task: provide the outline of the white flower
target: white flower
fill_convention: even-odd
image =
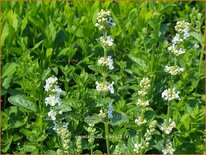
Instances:
[[[144,96],[147,95],[147,91],[144,89],[140,90],[139,89],[138,93],[140,96]]]
[[[150,129],[155,128],[156,124],[157,126],[157,121],[155,120],[153,120],[149,126]]]
[[[61,104],[61,100],[59,96],[52,95],[48,95],[50,96],[45,98],[45,103],[47,107],[47,105],[54,106],[57,104],[60,105]]]
[[[100,42],[105,46],[111,46],[115,43],[113,43],[114,40],[110,37],[112,36],[105,36],[107,37],[102,36],[101,38],[100,36]]]
[[[108,87],[106,83],[100,83],[96,81],[95,85],[96,83],[96,87],[97,91],[102,92],[107,92],[108,91]]]
[[[113,117],[112,112],[113,108],[112,103],[111,101],[108,106],[108,110],[107,111],[108,115],[108,119],[112,119]]]
[[[109,11],[105,11],[102,9],[101,11],[97,13],[97,18],[95,26],[96,27],[101,31],[107,27],[108,26],[113,26],[117,25],[113,22],[112,23],[111,12]]]
[[[113,60],[111,56],[108,56],[107,58],[107,62],[110,70],[114,69],[113,62]]]
[[[175,150],[176,149],[172,148],[172,144],[169,140],[167,144],[166,143],[166,148],[162,149],[163,154],[174,154]]]
[[[114,91],[114,87],[113,86],[114,82],[112,82],[112,83],[108,85],[108,89],[113,95]]]
[[[139,153],[141,149],[143,149],[144,148],[142,144],[136,144],[138,143],[134,144],[134,151],[135,153]]]
[[[138,93],[140,96],[144,96],[147,95],[148,92],[150,87],[150,79],[148,77],[144,77],[140,82],[141,91],[140,89],[138,92]]]
[[[56,120],[56,113],[53,109],[49,111],[51,112],[48,113],[49,118],[50,116],[53,121]]]
[[[170,89],[170,88],[163,91],[162,93],[162,97],[163,99],[169,101],[174,100],[178,99],[176,100],[180,100],[179,93],[181,92],[177,91],[176,90],[175,86],[173,89]]]
[[[172,52],[174,55],[178,56],[183,54],[187,51],[184,49],[180,48],[178,49],[176,45],[172,44],[169,48],[168,46],[168,50]]]
[[[114,92],[114,87],[113,86],[114,82],[113,81],[110,85],[106,80],[106,82],[100,83],[96,81],[96,83],[95,81],[97,91],[102,92],[106,92],[111,91],[109,92],[113,94]]]
[[[181,68],[177,66],[165,66],[165,69],[164,70],[172,75],[176,75],[184,71],[184,68]]]
[[[163,124],[161,125],[160,130],[161,130],[167,134],[170,134],[172,130],[172,129],[176,127],[176,123],[173,121],[172,121],[171,117],[168,122],[165,118]]]
[[[113,22],[111,17],[109,17],[108,21],[108,25],[113,26],[115,26],[117,24]]]
[[[178,21],[176,24],[175,29],[178,33],[182,34],[190,32],[189,31],[189,27],[190,25],[187,21],[186,23],[183,19],[183,21]]]
[[[146,120],[144,118],[138,117],[139,118],[135,119],[135,123],[139,126],[140,126],[146,123]]]
[[[98,61],[98,65],[100,65],[104,66],[104,65],[108,66],[110,70],[114,69],[113,62],[113,60],[111,56],[108,56],[106,60],[104,57],[101,57]]]
[[[141,99],[138,99],[137,103],[135,104],[142,107],[145,107],[149,105],[149,101],[145,101]]]
[[[198,49],[200,47],[198,43],[196,43],[195,42],[194,47]]]
[[[148,77],[144,77],[140,82],[140,86],[143,87],[150,87],[150,79]]]
[[[173,45],[179,44],[179,43],[183,42],[183,40],[180,36],[180,34],[176,34],[172,41]]]
[[[46,91],[50,91],[52,88],[52,86],[53,88],[56,83],[57,85],[57,80],[59,80],[55,77],[51,77],[47,79],[46,80],[46,85],[44,86],[45,90]]]
[[[62,90],[58,85],[55,85],[53,90],[51,91],[57,93],[59,95],[61,95],[63,91]]]
[[[98,113],[98,115],[102,118],[104,119],[106,116],[106,115],[101,108],[99,115]]]

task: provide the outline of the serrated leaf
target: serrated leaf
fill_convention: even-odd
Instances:
[[[12,104],[18,106],[27,110],[32,110],[30,111],[36,112],[37,110],[37,108],[34,100],[31,98],[27,96],[23,95],[14,95],[16,96],[12,96],[8,98],[8,101]]]
[[[94,116],[88,116],[83,120],[89,125],[94,125],[101,122],[102,120],[100,116],[96,114],[92,115]]]
[[[127,116],[127,115],[122,112],[115,112],[114,111],[112,120],[111,125],[114,126],[121,125],[125,123],[128,123],[129,121],[128,117]]]

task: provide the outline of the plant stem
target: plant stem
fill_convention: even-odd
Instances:
[[[93,154],[93,147],[91,147],[90,152],[91,150],[91,154]]]
[[[138,138],[138,144],[142,144],[141,141],[142,135],[142,131],[143,130],[139,129]],[[142,148],[139,153],[142,154]]]
[[[109,138],[108,135],[109,137],[109,132],[108,127],[109,129],[108,124],[108,122],[103,123],[105,124],[105,136],[106,142],[107,154],[110,154],[109,145]]]

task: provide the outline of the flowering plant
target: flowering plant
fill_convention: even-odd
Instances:
[[[2,100],[1,114],[2,118],[1,125],[1,153],[10,154],[123,154],[205,154],[204,121],[205,82],[204,67],[204,37],[203,33],[205,29],[204,2],[157,2],[153,1],[143,2],[116,2],[112,1],[104,2],[97,1],[91,2],[59,1],[45,2],[10,2],[2,1],[2,31],[1,35],[2,63],[2,89],[1,94]]]

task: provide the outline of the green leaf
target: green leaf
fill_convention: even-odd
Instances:
[[[6,153],[9,149],[12,142],[13,136],[7,139],[8,140],[3,139],[2,142],[2,150],[0,150],[4,153]]]
[[[95,154],[103,154],[100,150],[96,150],[92,153]]]
[[[93,71],[97,73],[101,72],[100,69],[100,67],[96,65],[89,65],[88,67]]]
[[[13,142],[19,141],[19,140],[23,138],[24,137],[17,134],[14,134],[13,137]]]
[[[33,50],[39,47],[44,41],[43,39],[42,41],[41,41],[36,44],[35,45],[31,50]]]
[[[142,58],[134,56],[133,54],[129,54],[128,56],[130,60],[131,60],[142,67],[142,68],[146,68],[146,66],[147,68],[146,63]]]
[[[70,49],[71,48],[66,48],[62,49],[59,53],[57,57],[61,56],[65,56]]]
[[[6,38],[9,34],[9,30],[8,23],[5,23],[2,29],[4,30],[2,30],[1,39],[1,43],[3,47],[4,43],[4,42]]]
[[[115,112],[114,111],[112,120],[111,125],[114,126],[120,126],[121,125],[129,122],[129,120],[127,116],[127,115],[122,112]]]
[[[196,32],[190,32],[190,35],[200,42],[200,44],[203,44],[203,41],[204,39],[202,35]]]
[[[102,122],[102,120],[100,116],[96,114],[92,115],[94,116],[88,116],[83,120],[89,125],[91,125],[89,124],[94,125],[98,123]]]
[[[37,110],[37,108],[34,100],[31,98],[24,95],[14,95],[16,96],[12,96],[8,98],[8,101],[12,104],[18,106],[27,110],[32,110],[30,111],[36,112]]]
[[[29,153],[27,152],[32,153],[38,154],[38,148],[34,145],[36,144],[24,143],[23,147],[21,148],[24,152]]]
[[[49,58],[51,57],[53,50],[52,48],[48,48],[46,51],[46,57]]]
[[[69,100],[65,100],[67,99],[61,101],[63,102],[59,105],[55,106],[55,110],[65,112],[71,111],[72,110],[71,107],[71,101]]]
[[[134,150],[134,144],[137,143],[138,139],[138,135],[131,137],[128,139],[127,145],[129,153],[135,153]]]
[[[16,67],[19,65],[13,62],[12,63],[8,63],[3,66],[2,73],[2,79],[6,77],[7,75],[7,77],[13,75],[16,71]]]
[[[27,122],[28,118],[27,116],[25,117],[21,120],[16,120],[15,118],[13,123],[12,121],[11,128],[20,128],[18,127],[22,126]]]

